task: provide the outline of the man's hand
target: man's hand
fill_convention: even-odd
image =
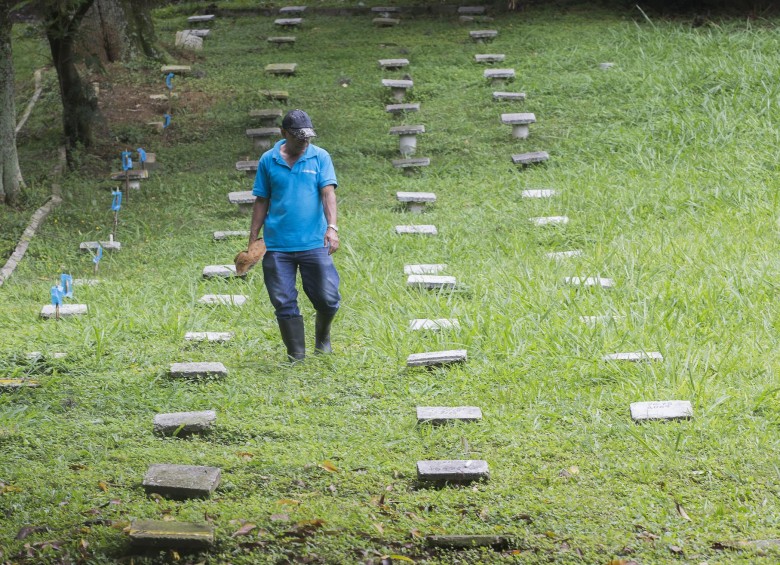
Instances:
[[[329,247],[328,254],[331,255],[337,251],[339,247],[339,242],[338,233],[334,229],[329,227],[326,231],[324,239],[324,246]]]

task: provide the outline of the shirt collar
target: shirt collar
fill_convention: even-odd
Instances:
[[[280,152],[281,146],[286,143],[286,139],[282,139],[275,143],[273,148],[272,155],[276,161],[280,163],[287,164]],[[303,154],[299,158],[296,162],[300,162],[308,159],[314,156],[314,148],[312,143],[310,142]]]

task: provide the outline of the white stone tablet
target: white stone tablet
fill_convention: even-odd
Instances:
[[[213,235],[214,240],[225,240],[231,238],[248,238],[249,234],[249,230],[239,230],[237,231],[215,231]]]
[[[415,274],[437,274],[447,268],[447,264],[421,264],[417,265],[404,265],[404,274],[410,275]]]
[[[505,92],[497,91],[493,93],[493,99],[499,101],[522,101],[526,99],[526,94],[517,92]]]
[[[501,62],[505,60],[505,54],[475,54],[475,61],[478,63],[490,63]]]
[[[303,19],[301,18],[279,18],[274,21],[275,25],[286,27],[293,27],[298,26],[302,23]]]
[[[398,201],[404,203],[431,203],[436,202],[436,197],[435,193],[423,192],[397,192],[396,195]]]
[[[486,69],[483,73],[484,78],[489,80],[504,79],[515,79],[515,69]]]
[[[104,251],[116,251],[121,250],[121,243],[118,241],[93,241],[89,242],[82,242],[79,247],[81,251],[97,251],[100,245]]]
[[[406,112],[418,112],[420,109],[420,103],[403,103],[399,104],[390,104],[385,106],[386,112],[394,114],[402,114]]]
[[[187,332],[185,335],[185,340],[190,341],[198,341],[221,342],[230,341],[234,336],[234,332]]]
[[[407,367],[432,366],[437,366],[455,363],[461,363],[467,360],[467,350],[449,350],[447,351],[429,352],[414,354],[410,354],[407,359]]]
[[[523,190],[521,194],[521,198],[548,198],[552,197],[556,195],[556,191],[552,189],[530,189],[528,190]]]
[[[522,154],[516,154],[511,156],[513,163],[517,165],[527,165],[544,162],[549,160],[549,154],[544,151],[539,151],[535,152],[531,152]]]
[[[425,133],[425,125],[402,125],[400,126],[394,126],[390,128],[389,133],[392,135],[398,135],[402,136],[407,135],[416,135],[420,134]]]
[[[644,362],[663,361],[663,355],[659,352],[647,352],[642,351],[638,352],[624,352],[605,355],[603,359],[606,361],[616,361],[639,362]]]
[[[250,204],[254,204],[256,198],[251,191],[238,191],[234,192],[230,192],[228,195],[229,202],[232,204],[241,205]]]
[[[535,113],[502,113],[501,116],[501,123],[509,125],[521,125],[534,123],[536,122]]]
[[[258,165],[258,161],[238,161],[235,165],[236,170],[245,172],[249,173],[256,172]],[[244,192],[252,192],[250,191],[241,191]]]
[[[610,288],[614,287],[614,281],[608,278],[594,277],[588,277],[584,278],[578,277],[566,277],[565,282],[574,286],[578,286],[589,287],[598,286],[602,288]]]
[[[264,70],[266,73],[278,75],[293,75],[296,73],[297,65],[296,63],[278,63],[276,64],[267,64]]]
[[[307,8],[307,6],[287,6],[279,9],[279,14],[299,14],[304,12]]]
[[[59,317],[66,317],[82,315],[88,313],[88,306],[85,304],[61,304],[59,311]],[[56,309],[54,305],[49,304],[42,307],[40,314],[41,317],[47,319],[56,318]]]
[[[216,412],[213,410],[193,412],[183,412],[159,414],[155,415],[153,422],[154,432],[164,435],[183,434],[188,434],[207,431],[211,428],[216,420]]]
[[[568,251],[553,252],[549,252],[545,254],[547,258],[556,259],[556,260],[577,257],[582,256],[583,252],[580,250],[566,250]]]
[[[199,304],[210,305],[219,305],[242,306],[246,303],[248,297],[241,295],[218,295],[208,294],[199,299]]]
[[[410,158],[404,159],[392,160],[392,165],[397,168],[406,169],[421,167],[426,167],[430,165],[430,158]]]
[[[428,289],[454,289],[456,286],[456,278],[452,276],[432,275],[409,275],[407,281],[407,285],[412,287]]]
[[[425,330],[438,331],[446,329],[460,329],[459,321],[456,319],[412,319],[409,328],[412,331],[418,331]]]
[[[195,378],[202,377],[225,376],[229,373],[225,366],[220,362],[186,362],[182,363],[172,363],[168,372],[171,377]]]
[[[482,410],[478,407],[467,406],[451,407],[427,407],[420,406],[416,407],[418,423],[442,424],[452,421],[477,421],[482,419]]]
[[[495,30],[477,30],[473,31],[470,31],[469,34],[472,39],[491,39],[497,37],[499,31]]]
[[[691,401],[675,400],[663,401],[636,402],[630,404],[630,411],[633,421],[656,420],[689,419],[693,417],[693,413]]]
[[[203,268],[202,276],[205,278],[228,278],[236,276],[236,269],[235,265],[210,265]]]
[[[569,218],[565,216],[551,216],[549,217],[539,217],[529,218],[530,221],[537,226],[541,226],[561,224],[566,224],[569,222]]]
[[[422,481],[443,482],[467,482],[489,478],[489,470],[488,463],[483,460],[431,460],[429,461],[418,461],[417,465],[418,479]]]
[[[433,225],[400,225],[395,228],[397,234],[409,234],[432,235],[437,235],[437,228]]]
[[[187,21],[191,23],[199,23],[210,22],[215,19],[215,15],[197,15],[195,16],[191,16],[187,18]]]
[[[215,467],[163,464],[155,464],[149,466],[142,484],[147,493],[156,493],[174,498],[193,498],[210,496],[220,483],[221,475],[221,470]]]
[[[413,87],[413,80],[395,79],[382,79],[382,85],[389,88],[408,89]]]
[[[400,58],[398,59],[380,59],[378,62],[379,66],[384,69],[396,69],[405,67],[409,65],[409,59]]]

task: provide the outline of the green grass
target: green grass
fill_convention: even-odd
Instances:
[[[309,17],[293,50],[268,48],[274,18],[250,16],[217,21],[198,66],[204,78],[176,80],[178,90],[207,99],[202,111],[176,114],[168,140],[150,135],[143,143],[163,165],[121,211],[121,253],[103,259],[100,286],[77,289],[77,301],[89,304],[89,316],[55,323],[36,318],[62,266],[76,277],[90,277],[91,264],[77,243],[106,235],[112,220],[106,182],[83,171],[65,178],[66,201],[46,223],[21,266],[0,292],[0,322],[4,345],[0,375],[38,377],[42,388],[0,394],[0,509],[5,517],[0,539],[4,559],[43,564],[84,552],[89,563],[114,563],[133,554],[121,529],[133,518],[213,519],[218,545],[191,562],[272,563],[303,558],[322,563],[376,563],[392,553],[427,563],[605,563],[618,558],[647,562],[775,563],[778,552],[714,550],[719,541],[778,538],[778,316],[775,304],[778,224],[778,88],[773,77],[779,38],[772,22],[721,21],[701,28],[588,9],[534,10],[497,17],[498,40],[476,47],[453,17],[406,20],[398,28],[374,30],[368,17]],[[334,326],[334,356],[288,367],[259,269],[242,281],[201,281],[202,266],[229,262],[245,242],[212,242],[211,231],[248,226],[227,203],[226,192],[250,189],[250,180],[234,171],[234,162],[252,155],[247,110],[267,105],[258,94],[263,88],[284,88],[292,93],[291,107],[307,108],[337,167],[342,250],[336,256],[345,301]],[[417,178],[405,178],[389,165],[397,150],[376,59],[408,56],[421,112],[407,120],[427,125],[417,150],[433,164]],[[179,502],[148,498],[139,485],[149,463],[211,464],[223,469],[223,485],[211,500]],[[471,487],[424,488],[415,481],[417,459],[485,458],[491,466],[491,481]],[[160,439],[151,433],[154,413],[211,408],[219,412],[216,431],[199,439]],[[514,552],[429,552],[417,534],[491,533],[511,536]],[[525,104],[494,103],[474,53],[503,52],[519,78],[507,89],[527,92]],[[696,414],[688,423],[634,425],[628,415],[630,401],[689,398]],[[453,294],[407,290],[403,264],[444,262],[465,288]],[[432,428],[415,424],[417,405],[480,405],[486,418],[480,423]],[[165,376],[170,362],[219,359],[231,372],[222,382],[174,383]],[[409,352],[467,348],[470,360],[463,366],[428,371],[403,368]],[[422,218],[398,213],[393,194],[401,189],[437,192],[437,206]],[[642,349],[664,353],[664,363],[626,366],[599,361],[607,353]],[[458,317],[461,331],[411,335],[409,318]],[[498,114],[510,111],[537,113],[527,141],[513,140]],[[182,335],[189,330],[234,330],[237,338],[225,345],[185,345]],[[244,309],[202,308],[195,303],[202,293],[249,294]],[[573,275],[613,277],[618,285],[612,291],[569,289],[561,281]],[[403,238],[392,233],[399,223],[434,223],[441,233],[435,238]],[[550,163],[520,171],[508,156],[524,150],[547,150]],[[161,37],[169,38],[186,20],[178,11],[163,11],[156,24]],[[261,69],[270,62],[298,62],[298,77],[266,78]],[[535,229],[527,217],[567,214],[568,226]],[[579,321],[580,315],[623,314],[621,321],[591,328]],[[69,352],[68,358],[31,363],[23,355],[34,350]],[[524,188],[556,188],[553,200],[521,201]],[[552,262],[544,252],[582,248],[581,258]],[[31,558],[16,557],[25,545],[59,539],[61,550],[35,546]],[[140,85],[162,84],[155,71],[139,69],[131,77]],[[250,536],[231,538],[242,519],[259,526]],[[173,560],[175,555],[134,555],[135,564]],[[299,537],[303,520],[325,521],[313,535]],[[51,530],[14,540],[21,527],[45,525]],[[313,310],[302,300],[308,330],[313,329]],[[598,70],[602,60],[617,63],[609,72]],[[320,467],[333,461],[338,473]]]

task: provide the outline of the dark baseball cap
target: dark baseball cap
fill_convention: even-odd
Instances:
[[[282,121],[282,129],[288,131],[295,137],[299,139],[306,139],[317,136],[314,128],[309,115],[304,111],[299,109],[295,109],[288,112],[284,117]]]

